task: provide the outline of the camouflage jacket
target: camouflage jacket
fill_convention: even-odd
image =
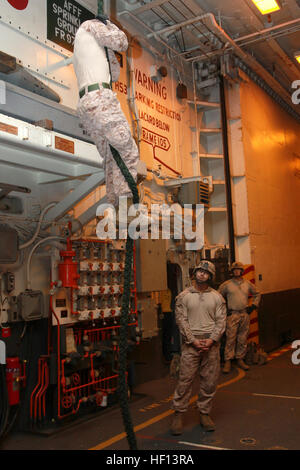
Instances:
[[[248,305],[249,296],[253,296],[253,305],[258,306],[260,302],[261,296],[255,285],[249,281],[244,279],[240,280],[236,280],[235,278],[228,280],[221,284],[218,290],[223,297],[226,298],[227,302],[228,309],[238,311],[246,309]]]
[[[189,287],[177,296],[175,310],[176,322],[186,344],[191,344],[195,340],[195,336],[209,333],[209,337],[215,341],[219,341],[225,330],[226,322],[226,306],[224,298],[215,290],[209,287],[204,291],[199,291],[194,287]]]

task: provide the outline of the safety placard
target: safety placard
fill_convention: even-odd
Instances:
[[[60,150],[74,154],[74,142],[57,136],[55,136],[55,148],[59,150]]]
[[[0,131],[6,132],[11,134],[18,135],[18,128],[14,126],[4,123],[0,122]]]
[[[47,38],[57,44],[72,52],[75,35],[80,25],[85,21],[94,18],[95,15],[75,1],[63,0],[47,0]]]

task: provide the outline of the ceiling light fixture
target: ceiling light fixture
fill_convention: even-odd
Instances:
[[[281,9],[279,2],[277,1],[279,0],[251,0],[263,15],[272,13]]]
[[[298,63],[300,63],[300,51],[297,52],[296,53],[295,51],[294,56]]]

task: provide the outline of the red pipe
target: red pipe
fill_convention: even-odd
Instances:
[[[60,325],[59,320],[54,310],[53,309],[53,299],[51,294],[50,297],[50,309],[52,314],[55,318],[57,322],[57,375],[58,381],[57,379],[58,389],[58,417],[59,419],[63,418],[60,411],[61,411],[61,393],[60,386],[61,388],[60,377],[60,329]]]
[[[37,394],[35,398],[34,417],[36,420],[37,412],[37,407],[39,410],[39,417],[41,420],[41,407],[40,396],[44,386],[44,376],[45,364],[44,359],[42,359],[43,363],[42,364],[41,381],[41,385],[40,389]],[[38,405],[39,402],[39,407]]]
[[[169,166],[164,162],[154,155],[154,159],[158,161],[164,166],[170,170],[174,173],[179,176],[181,176],[181,174]]]
[[[41,369],[41,360],[39,357],[38,364],[38,382],[36,386],[32,392],[31,394],[30,403],[30,417],[32,421],[33,409],[33,396],[39,387],[40,386],[41,374],[40,375]]]
[[[46,414],[45,397],[46,391],[48,387],[49,383],[49,368],[47,362],[45,364],[45,386],[42,394],[43,404],[43,415],[45,418]]]

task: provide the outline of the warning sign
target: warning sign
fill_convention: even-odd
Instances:
[[[74,142],[57,136],[55,136],[55,148],[60,150],[74,154]]]
[[[94,14],[73,0],[47,0],[47,38],[53,42],[70,51],[73,52],[73,46],[76,33],[79,27],[84,21],[95,18]]]
[[[170,142],[169,142],[168,138],[158,134],[145,128],[142,128],[142,140],[152,145],[154,148],[157,147],[163,150],[169,150],[170,146]]]
[[[11,134],[18,135],[18,129],[17,127],[0,122],[0,131],[6,132]]]

